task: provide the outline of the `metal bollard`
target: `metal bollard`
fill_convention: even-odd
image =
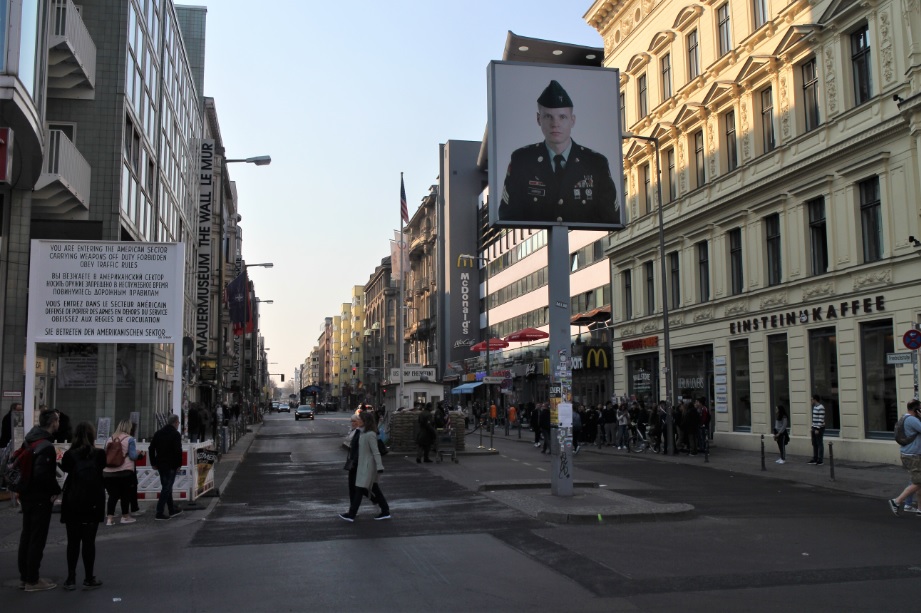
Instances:
[[[517,420],[518,438],[520,439],[522,438],[521,433],[522,435],[522,419],[519,417]]]
[[[495,426],[495,422],[490,432],[490,442],[489,451],[495,451],[493,441]]]
[[[830,476],[831,481],[835,481],[834,461],[833,448],[833,443],[829,442],[828,444]]]
[[[478,427],[479,431],[479,443],[477,448],[480,449],[484,449],[483,442],[483,428],[484,424],[481,422]]]
[[[761,437],[761,470],[766,472],[765,457],[765,451],[764,436],[762,433]]]

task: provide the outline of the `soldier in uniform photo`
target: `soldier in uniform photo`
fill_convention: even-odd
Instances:
[[[529,221],[556,222],[559,217],[564,223],[571,222],[609,224],[620,223],[617,195],[607,158],[603,155],[572,141],[571,132],[576,123],[572,100],[563,87],[553,79],[537,100],[537,122],[544,136],[544,141],[517,149],[512,154],[505,180],[499,211],[499,221]]]

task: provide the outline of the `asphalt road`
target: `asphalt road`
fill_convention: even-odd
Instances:
[[[372,521],[377,509],[366,502],[352,525],[335,516],[348,506],[342,440],[348,426],[342,413],[296,422],[289,414],[269,415],[218,504],[208,516],[186,513],[190,520],[155,524],[151,530],[100,541],[97,573],[106,584],[99,591],[26,594],[6,584],[0,595],[4,610],[35,606],[76,611],[523,611],[849,611],[914,610],[921,564],[916,564],[920,518],[894,519],[879,500],[857,497],[776,479],[751,477],[684,464],[665,464],[633,456],[603,456],[586,452],[575,458],[575,478],[589,478],[615,491],[660,502],[690,502],[697,511],[681,521],[567,526],[548,525],[475,491],[475,483],[489,479],[546,477],[549,462],[529,444],[497,440],[500,455],[461,458],[461,463],[417,465],[412,458],[388,454],[382,486],[391,503],[392,521]],[[42,574],[61,581],[65,570],[62,546],[48,545]],[[15,551],[0,553],[3,578],[15,575]]]

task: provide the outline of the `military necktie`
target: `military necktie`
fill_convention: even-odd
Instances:
[[[562,154],[558,154],[553,158],[554,164],[554,173],[559,174],[562,172],[564,165],[565,158]]]

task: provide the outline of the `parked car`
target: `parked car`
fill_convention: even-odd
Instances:
[[[308,405],[299,405],[295,411],[295,419],[300,420],[301,418],[314,420],[314,410],[312,406]]]

